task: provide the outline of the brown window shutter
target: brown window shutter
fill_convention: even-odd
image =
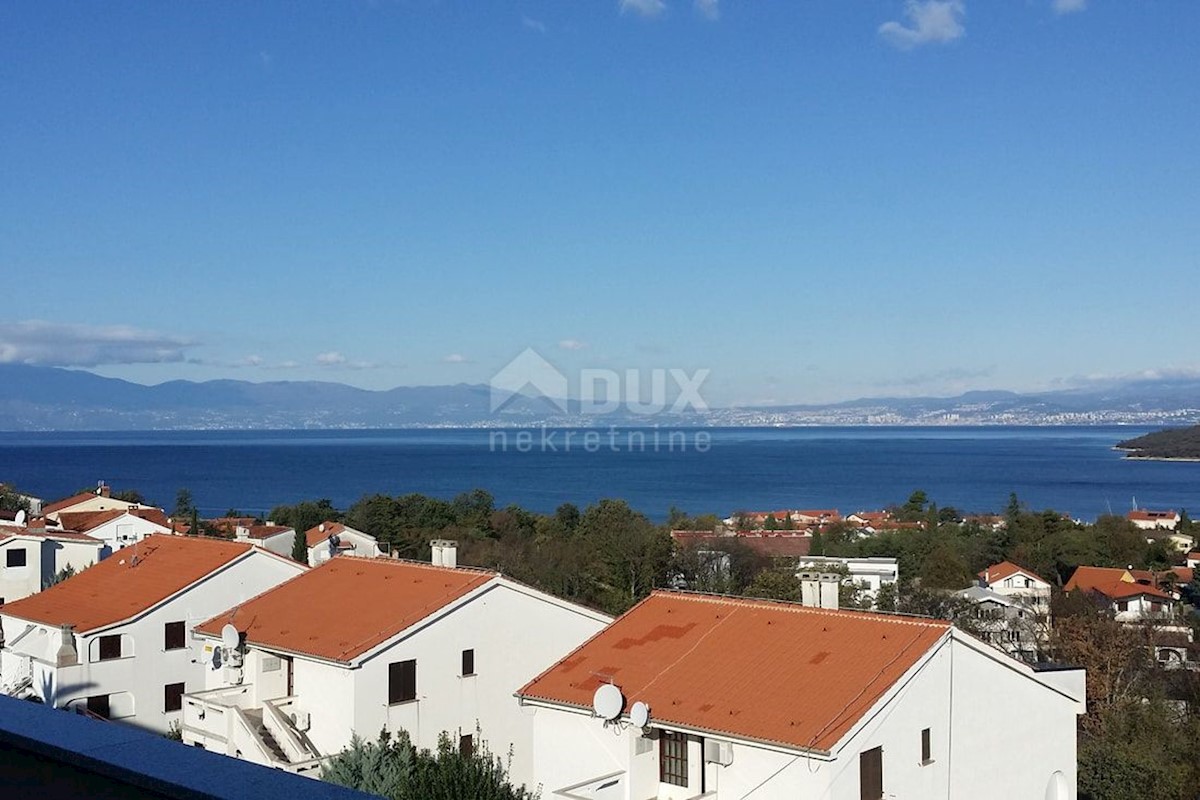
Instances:
[[[860,800],[881,800],[883,792],[882,748],[877,747],[870,750],[865,751],[860,754]]]

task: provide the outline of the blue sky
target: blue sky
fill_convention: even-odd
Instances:
[[[707,368],[710,404],[815,401],[879,394],[951,393],[970,388],[1044,389],[1104,376],[1200,368],[1193,318],[1200,285],[1200,3],[1059,0],[751,2],[747,0],[491,0],[487,2],[380,1],[330,3],[11,3],[0,6],[0,263],[9,291],[0,316],[0,360],[69,365],[149,383],[175,378],[330,379],[368,387],[484,381],[527,346],[563,368]]]

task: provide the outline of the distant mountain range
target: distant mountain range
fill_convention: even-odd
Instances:
[[[601,417],[582,415],[577,401],[555,403],[546,398],[512,394],[497,413],[492,411],[489,386],[464,384],[371,391],[333,382],[174,381],[148,386],[76,370],[8,364],[0,366],[0,431],[67,430],[236,429],[349,428],[635,425],[704,426],[1036,424],[1190,424],[1200,422],[1200,379],[1139,380],[1118,382],[1099,387],[1025,394],[1003,391],[978,391],[947,398],[923,397],[868,398],[831,404],[728,408],[648,417],[623,408]]]

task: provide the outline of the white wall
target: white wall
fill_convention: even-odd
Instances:
[[[171,530],[153,522],[131,514],[125,514],[87,531],[87,535],[100,540],[114,551],[121,548],[139,542],[152,534],[172,534]]]
[[[858,727],[839,742],[828,759],[735,741],[731,765],[706,764],[703,788],[720,800],[787,798],[860,799],[859,754],[875,747],[882,747],[885,798],[1001,799],[1046,797],[1046,788],[1058,771],[1072,794],[1075,784],[1075,729],[1078,704],[1043,685],[1021,666],[1000,655],[985,655],[986,645],[947,640],[929,658],[899,681],[893,695],[864,716]],[[622,796],[628,800],[677,797],[676,789],[658,785],[657,744],[647,764],[633,767],[633,741],[641,732],[603,723],[587,714],[530,705],[534,715],[533,757],[535,773],[546,789],[542,796],[601,775],[626,770]],[[921,732],[931,729],[931,762],[921,762]],[[999,706],[1007,722],[1003,727],[993,724]],[[688,787],[690,798],[702,790],[698,783]],[[820,687],[795,687],[795,691],[820,691]]]
[[[379,551],[376,538],[352,529],[344,529],[337,535],[343,545],[350,544],[354,545],[354,549],[343,554],[361,557],[372,558],[379,555]],[[329,559],[329,548],[327,539],[308,549],[310,566],[315,566]]]
[[[43,563],[43,553],[41,543],[30,538],[9,538],[0,543],[0,597],[6,602],[11,602],[40,592],[45,569]],[[8,552],[24,550],[26,565],[18,567],[7,567]]]
[[[130,692],[134,711],[128,720],[148,729],[165,732],[172,722],[179,722],[180,712],[164,712],[164,686],[182,681],[187,692],[203,688],[208,665],[196,662],[196,648],[190,645],[193,626],[298,574],[305,567],[254,550],[248,555],[214,573],[181,594],[129,622],[75,636],[80,665],[53,670],[52,662],[37,665],[46,701],[60,707],[73,705],[93,695]],[[99,636],[117,634],[123,637],[122,658],[101,662],[91,662],[89,656],[98,646]],[[186,622],[185,648],[167,651],[164,647],[164,624],[182,620]],[[3,615],[3,626],[7,642],[21,633],[30,623]],[[58,626],[40,626],[48,629],[55,646],[59,640]],[[57,648],[50,647],[49,659]]]

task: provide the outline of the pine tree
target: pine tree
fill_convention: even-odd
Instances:
[[[308,564],[308,548],[305,533],[298,529],[295,532],[292,553],[292,558],[301,563]]]

